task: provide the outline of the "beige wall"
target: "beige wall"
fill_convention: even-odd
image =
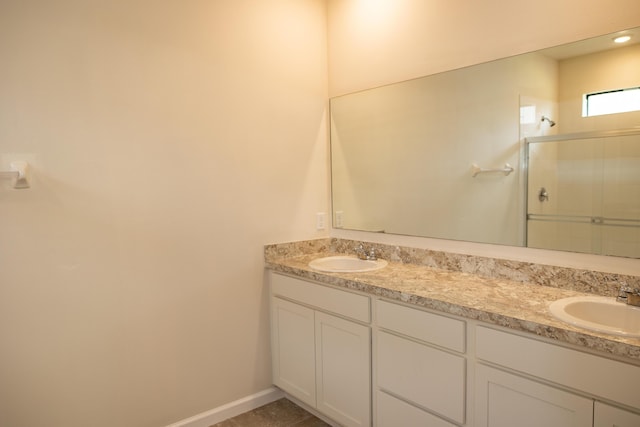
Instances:
[[[329,0],[329,47],[330,97],[342,94],[512,55],[557,45],[640,25],[640,3],[635,0],[622,0],[613,6],[609,0],[539,0],[535,2],[520,0],[507,1],[499,0],[467,1],[433,0]]]
[[[263,277],[262,246],[267,243],[316,237],[315,213],[327,209],[325,3],[321,0],[205,0],[167,1],[2,0],[0,9],[0,160],[3,168],[16,157],[33,163],[33,188],[13,191],[4,181],[0,186],[0,425],[14,427],[163,426],[270,387],[268,317]]]
[[[607,0],[567,0],[560,2],[552,0],[541,0],[534,3],[522,0],[511,1],[489,0],[478,2],[452,2],[448,0],[425,1],[421,0],[328,0],[329,93],[331,97],[339,95],[538,49],[557,45],[640,25],[640,3],[635,0],[624,0],[613,7]],[[370,240],[384,243],[403,244],[426,248],[547,263],[566,266],[636,274],[640,266],[640,261],[634,260],[500,246],[355,232],[344,230],[333,230],[332,235],[339,237]]]

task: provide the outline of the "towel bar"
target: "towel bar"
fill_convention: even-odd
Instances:
[[[507,176],[514,171],[514,169],[509,163],[505,163],[505,164],[504,168],[486,169],[479,167],[477,164],[473,163],[472,166],[472,177],[476,177],[478,174],[482,173],[486,173],[497,172],[504,173],[505,176]]]

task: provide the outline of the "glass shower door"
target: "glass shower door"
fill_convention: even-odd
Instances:
[[[527,182],[527,247],[640,258],[640,131],[634,134],[621,134],[611,133],[564,135],[531,138],[527,140],[528,177]]]

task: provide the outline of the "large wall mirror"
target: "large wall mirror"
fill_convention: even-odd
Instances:
[[[366,231],[640,258],[640,43],[640,27],[587,40],[354,93],[330,99],[333,227]],[[620,35],[632,36],[627,43],[615,43],[613,39]]]

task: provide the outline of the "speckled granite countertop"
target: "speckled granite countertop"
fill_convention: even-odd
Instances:
[[[326,273],[313,270],[307,265],[312,259],[337,253],[321,246],[321,251],[313,253],[290,253],[286,256],[274,256],[265,251],[266,267],[272,270],[339,287],[367,293],[371,295],[399,301],[463,317],[506,327],[624,358],[635,364],[640,364],[640,339],[622,337],[594,332],[572,326],[555,319],[549,312],[548,305],[557,299],[586,294],[580,291],[520,282],[502,278],[484,277],[480,275],[442,269],[423,265],[390,261],[387,267],[377,271],[361,273]]]

